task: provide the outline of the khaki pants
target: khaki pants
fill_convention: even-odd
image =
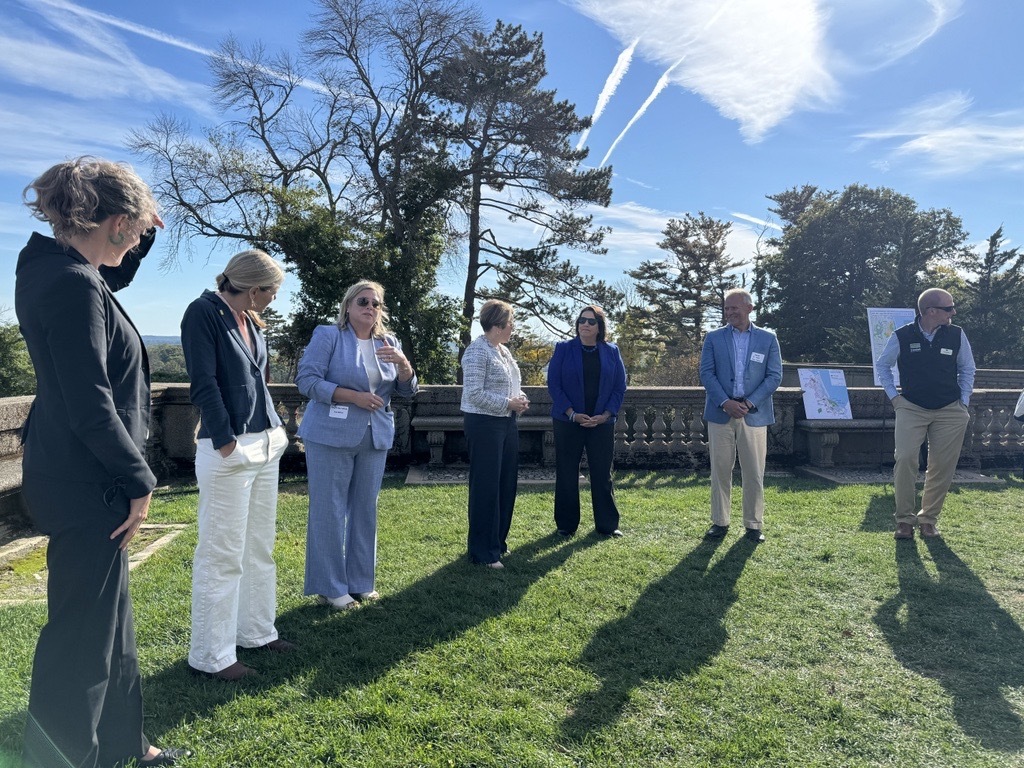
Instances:
[[[732,475],[737,456],[741,467],[743,521],[746,528],[761,529],[763,525],[764,500],[763,479],[767,449],[767,426],[753,427],[747,425],[743,419],[731,419],[727,424],[708,422],[709,449],[711,468],[711,511],[712,521],[715,525],[728,526],[730,522]]]
[[[895,514],[896,523],[936,523],[953,476],[960,454],[967,425],[970,418],[967,408],[957,401],[939,409],[925,409],[911,403],[904,398],[896,409],[894,487],[896,509]],[[917,506],[916,491],[920,446],[927,439],[928,448],[928,463],[920,510]]]

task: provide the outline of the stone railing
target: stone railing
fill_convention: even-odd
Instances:
[[[880,388],[850,387],[853,422],[806,421],[799,388],[782,386],[775,395],[776,424],[769,428],[768,462],[777,466],[808,462],[820,466],[866,466],[892,463],[894,413]],[[707,466],[707,431],[702,419],[705,392],[699,387],[638,387],[629,390],[615,426],[615,457],[617,465],[692,470]],[[456,464],[467,461],[460,410],[461,386],[423,386],[415,401],[393,400],[397,436],[388,461],[395,467],[413,463]],[[1020,467],[1024,458],[1024,426],[1011,416],[1019,389],[977,389],[972,396],[970,422],[961,455],[961,465],[976,467]],[[158,384],[154,385],[148,460],[162,479],[191,471],[199,413],[189,400],[187,384]],[[0,511],[21,509],[20,428],[28,412],[32,397],[0,399]],[[526,387],[532,405],[521,427],[521,458],[525,463],[553,464],[553,440],[550,425],[550,399],[545,387]],[[272,396],[292,440],[285,459],[294,468],[302,468],[302,445],[295,437],[305,401],[293,385],[271,385]],[[1018,371],[979,372],[979,377],[1008,382],[1024,376]]]

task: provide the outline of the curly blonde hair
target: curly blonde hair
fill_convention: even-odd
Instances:
[[[113,162],[87,156],[83,156],[53,166],[23,189],[23,200],[35,218],[50,224],[55,240],[67,245],[73,237],[88,235],[110,216],[127,215],[131,227],[137,234],[149,227],[159,209],[150,187],[126,164]],[[34,199],[29,199],[29,192],[35,193]]]

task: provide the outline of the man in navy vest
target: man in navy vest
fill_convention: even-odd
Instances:
[[[918,300],[918,314],[914,322],[897,329],[876,361],[877,377],[896,411],[894,476],[896,539],[913,539],[915,522],[923,538],[938,537],[937,521],[957,464],[969,418],[968,405],[974,382],[976,367],[969,342],[962,328],[951,323],[956,311],[952,296],[942,289],[933,288],[923,291]],[[920,509],[916,502],[916,483],[920,446],[927,438],[928,464]],[[894,365],[898,366],[902,394],[897,393],[892,370]]]

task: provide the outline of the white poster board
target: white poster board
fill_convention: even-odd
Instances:
[[[900,327],[914,321],[916,314],[915,309],[905,308],[868,308],[867,313],[871,347],[874,385],[881,386],[875,366],[890,336]],[[899,386],[899,375],[898,368],[894,365],[893,370],[895,384]]]
[[[852,419],[850,401],[844,373],[841,369],[810,369],[798,368],[800,386],[803,391],[803,401],[807,419]]]

